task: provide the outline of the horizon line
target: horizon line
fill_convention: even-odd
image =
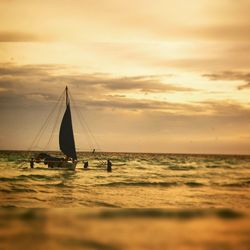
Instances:
[[[225,156],[250,156],[250,152],[249,154],[233,153],[190,153],[182,153],[164,152],[139,152],[119,151],[98,151],[98,150],[94,152],[97,153],[116,153],[135,154],[154,154],[177,155],[201,155],[214,156],[218,155]],[[42,152],[40,151],[49,152],[62,152],[59,150],[34,150],[16,149],[0,149],[0,152],[6,151],[21,152]],[[92,151],[88,151],[81,150],[76,153],[92,153]]]

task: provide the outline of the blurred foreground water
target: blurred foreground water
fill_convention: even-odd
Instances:
[[[79,159],[89,160],[89,170],[83,170],[82,163],[78,164],[76,171],[50,170],[43,164],[36,164],[34,169],[29,169],[29,163],[22,164],[18,161],[26,157],[26,152],[0,152],[0,249],[111,249],[226,249],[250,249],[250,156],[229,156],[142,154],[120,154],[116,153],[96,154],[79,154]],[[107,173],[100,161],[110,158],[113,163],[113,173]]]
[[[118,250],[127,249],[139,249],[143,250],[166,249],[209,249],[213,250],[222,249],[230,249],[248,250],[250,245],[250,216],[227,209],[205,210],[194,210],[138,209],[40,209],[14,209],[0,209],[0,249],[70,249]]]

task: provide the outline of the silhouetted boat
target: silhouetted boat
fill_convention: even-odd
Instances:
[[[77,163],[77,157],[74,137],[71,114],[70,101],[67,85],[65,89],[66,106],[64,114],[61,123],[59,135],[59,146],[61,151],[65,156],[64,158],[60,158],[53,156],[49,155],[48,153],[42,152],[37,155],[34,160],[34,161],[38,163],[42,161],[50,168],[68,169],[75,170]]]

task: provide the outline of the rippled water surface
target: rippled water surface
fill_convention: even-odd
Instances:
[[[112,153],[94,154],[81,153],[78,157],[89,161],[89,170],[84,170],[81,162],[78,163],[76,171],[54,170],[48,169],[44,164],[36,164],[34,169],[29,169],[29,162],[20,164],[19,160],[25,159],[26,154],[19,152],[2,152],[0,156],[0,207],[45,207],[49,208],[76,207],[105,207],[128,208],[132,207],[139,208],[215,208],[226,207],[240,209],[250,209],[250,156],[236,156],[178,155]],[[110,158],[113,164],[113,173],[106,173],[106,166],[101,161]]]

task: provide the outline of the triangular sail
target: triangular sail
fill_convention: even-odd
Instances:
[[[70,104],[68,100],[67,99],[68,98],[67,93],[67,88],[66,90],[66,100],[67,104],[66,108],[61,124],[59,136],[59,143],[61,151],[67,156],[75,160],[77,159],[74,137],[72,123],[71,115]]]

